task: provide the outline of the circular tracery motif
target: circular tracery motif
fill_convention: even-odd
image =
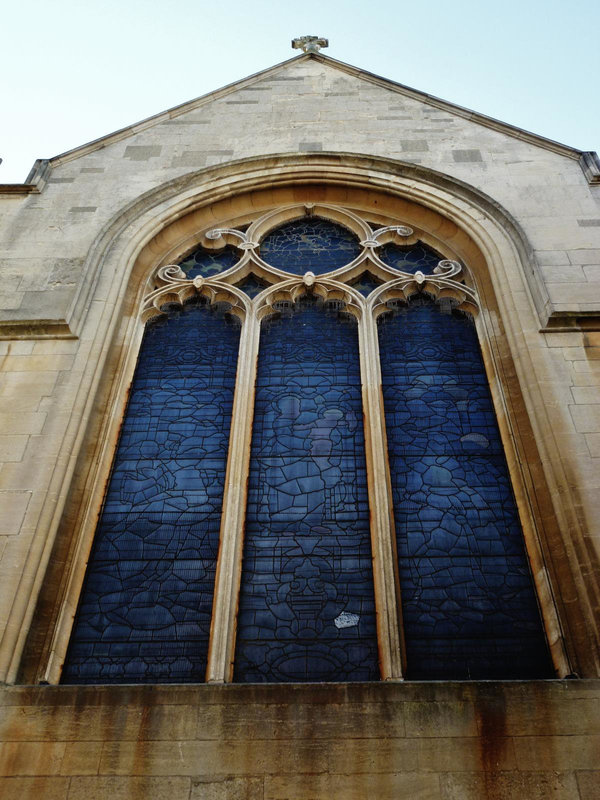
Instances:
[[[310,271],[316,274],[322,274],[344,266],[354,260],[360,253],[362,248],[356,235],[341,225],[326,219],[315,217],[305,217],[284,224],[268,233],[260,244],[260,257],[269,265],[281,270],[297,275]]]
[[[215,227],[204,232],[200,240],[203,244],[178,264],[159,267],[152,280],[153,288],[145,299],[142,314],[144,321],[160,313],[165,303],[182,303],[199,292],[213,303],[229,303],[239,317],[243,318],[252,303],[260,318],[283,303],[295,303],[297,297],[308,292],[349,309],[359,317],[363,306],[362,295],[377,316],[390,303],[405,302],[414,294],[423,293],[438,302],[473,313],[478,312],[474,290],[466,285],[458,262],[441,258],[439,253],[418,239],[418,233],[404,224],[374,225],[349,209],[325,204],[297,204],[273,210],[239,227]]]

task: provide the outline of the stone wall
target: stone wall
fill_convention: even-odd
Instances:
[[[600,797],[600,680],[521,683],[416,683],[250,686],[48,687],[6,688],[0,694],[0,775],[0,794],[4,800],[227,800],[390,800],[402,797],[420,800],[596,800]]]

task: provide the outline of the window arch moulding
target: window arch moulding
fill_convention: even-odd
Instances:
[[[232,312],[239,315],[247,326],[255,308],[254,333],[249,329],[242,336],[249,351],[241,363],[251,366],[256,360],[254,351],[261,317],[305,294],[315,294],[328,304],[338,305],[364,323],[375,318],[364,316],[365,298],[346,283],[367,270],[385,284],[373,293],[381,305],[391,298],[407,300],[412,295],[422,293],[473,313],[478,308],[475,292],[458,279],[461,269],[455,261],[441,259],[434,273],[426,276],[420,269],[413,274],[402,274],[379,259],[376,249],[399,238],[404,244],[417,241],[414,231],[406,225],[379,225],[374,231],[357,215],[335,206],[319,204],[299,204],[262,215],[244,232],[231,227],[207,230],[203,241],[209,246],[238,243],[243,255],[239,262],[214,278],[195,277],[189,281],[179,267],[168,265],[159,269],[153,279],[154,288],[145,300],[141,319],[150,319],[169,303],[181,304],[197,293],[216,303],[227,302]],[[375,361],[369,351],[369,340],[374,338],[367,322],[361,329],[360,351],[363,376],[364,404],[368,429],[371,505],[384,520],[387,516],[387,533],[377,530],[378,521],[374,520],[373,548],[388,548],[384,554],[375,552],[379,634],[383,678],[399,678],[403,675],[398,620],[388,620],[399,608],[396,574],[388,568],[395,562],[395,550],[389,527],[391,516],[388,499],[383,498],[390,480],[376,476],[378,468],[383,476],[388,468],[381,462],[385,449],[385,434],[379,399],[380,376],[368,377]],[[241,515],[245,504],[244,451],[250,436],[247,422],[249,417],[247,403],[236,422],[235,410],[228,471],[227,486],[237,486],[237,497],[225,496],[220,560],[218,570],[211,648],[209,656],[208,680],[219,681],[230,679],[235,623],[231,615],[235,607],[239,582],[241,543]],[[349,264],[330,271],[327,277],[317,278],[310,270],[298,278],[292,278],[268,265],[256,251],[268,232],[287,222],[311,218],[326,219],[341,223],[358,235],[362,250]],[[265,289],[249,304],[243,293],[228,285],[251,272],[278,282]],[[250,368],[245,386],[243,376],[239,380],[235,398],[252,398],[254,377]],[[242,466],[241,475],[232,478],[230,472]],[[227,515],[230,507],[235,513]],[[236,456],[236,439],[239,443]]]
[[[398,220],[411,221],[411,215],[397,214],[398,205],[406,209],[408,202],[404,199],[384,197],[386,207],[384,214],[381,203],[382,197],[371,190],[358,190],[354,192],[338,187],[318,187],[317,192],[313,186],[304,186],[300,187],[285,187],[280,190],[281,199],[288,198],[292,195],[297,198],[299,194],[311,200],[317,195],[322,196],[329,193],[331,199],[339,202],[341,200],[348,204],[345,208],[341,208],[340,212],[342,215],[350,213],[360,217],[359,212],[365,215],[379,225],[380,230],[385,227],[385,223],[398,222]],[[476,277],[475,281],[472,273],[467,276],[468,280],[476,285],[479,284],[480,292],[486,299],[490,298],[490,286],[486,285],[485,270],[477,270],[477,261],[481,262],[481,256],[473,258],[464,258],[464,252],[469,250],[469,246],[465,247],[465,242],[455,241],[462,236],[454,223],[438,218],[437,225],[431,226],[426,226],[418,231],[418,238],[434,246],[442,254],[450,256],[449,261],[458,258],[474,266]],[[225,231],[222,235],[223,239],[214,239],[206,238],[205,234],[210,231],[211,227],[206,225],[206,217],[205,212],[204,234],[199,237],[198,233],[193,233],[191,229],[199,230],[190,218],[199,212],[180,218],[170,230],[160,233],[145,252],[150,254],[152,258],[156,259],[155,253],[159,250],[164,254],[165,250],[173,251],[179,250],[177,258],[189,251],[191,239],[195,238],[195,245],[201,240],[206,247],[222,247],[223,240],[234,235]],[[320,208],[319,203],[308,203],[297,204],[295,209],[289,206],[282,212],[280,205],[271,213],[262,216],[260,222],[264,233],[269,227],[273,228],[300,213],[306,215],[308,206],[309,215],[315,213],[315,209],[318,209],[318,215],[331,216],[339,222],[339,217],[335,216],[332,211],[327,212],[326,208]],[[247,198],[245,202],[246,211],[242,210],[244,204],[237,200],[236,204],[241,213],[237,214],[232,218],[227,219],[222,209],[220,213],[221,219],[234,229],[234,225],[245,227],[249,221],[258,228],[259,221],[257,217],[256,207],[260,191]],[[507,450],[514,483],[523,482],[522,477],[515,480],[515,469],[517,474],[520,470],[519,465],[520,460],[516,456],[511,457],[510,450],[513,445],[513,438],[514,432],[509,429],[504,431],[505,441],[505,447],[508,440],[508,446]],[[479,318],[477,324],[486,360],[486,367],[490,370],[490,360],[493,366],[498,357],[494,354],[486,353],[486,343],[489,339],[488,333],[489,319],[481,336],[482,318],[489,313],[487,309]],[[215,285],[211,286],[211,281],[197,281],[198,285],[194,287],[194,291],[200,290],[206,296],[210,295],[213,301],[219,302],[219,287]],[[379,273],[381,278],[389,278],[396,275],[387,265],[373,264],[376,259],[371,259],[370,264],[374,272],[376,266],[386,274]],[[231,283],[227,282],[233,273],[231,270],[230,273],[224,272],[219,277],[219,282],[224,283],[221,291],[231,291],[235,294],[235,287],[231,288]],[[57,658],[54,662],[54,670],[44,671],[44,677],[56,679],[56,666],[60,659],[60,646],[55,650]],[[359,260],[350,267],[354,272],[354,277],[358,277],[364,269],[364,261]],[[552,604],[549,588],[541,591],[538,585],[538,591],[541,597],[543,605],[548,602]],[[521,496],[521,504],[529,504],[527,490],[516,487],[517,496]],[[262,196],[262,201],[269,205],[275,205],[273,191],[268,192],[268,199]],[[150,315],[154,312],[150,309],[155,307],[149,297],[144,312]],[[135,297],[130,294],[126,301],[126,306],[131,307],[136,305]],[[316,278],[313,290],[318,293],[321,289],[319,282]],[[538,555],[540,568],[544,573],[546,568],[542,565],[544,560],[542,556]],[[174,273],[162,272],[163,277],[170,276],[170,280],[175,278]],[[259,271],[261,264],[255,261],[253,264],[255,271]],[[211,206],[209,216],[214,218],[216,209]],[[556,633],[558,626],[555,626],[552,635],[556,644]],[[250,246],[244,253],[244,258],[253,250]],[[355,222],[349,223],[346,217],[346,223],[347,227],[356,226]],[[225,668],[222,664],[218,671],[221,676]],[[137,296],[144,291],[143,286],[140,285]],[[446,235],[454,247],[450,248],[446,239]],[[302,291],[307,289],[304,279],[299,282],[305,287]],[[534,574],[536,570],[536,560],[534,557],[533,562]],[[190,291],[189,284],[184,289],[184,294]],[[178,302],[185,298],[183,294],[178,296]],[[532,510],[528,508],[525,513],[530,516]],[[155,271],[153,281],[155,281],[159,274]],[[326,203],[321,206],[333,206],[333,203]],[[127,378],[125,377],[122,384],[127,385]],[[488,306],[493,308],[495,304],[491,302]],[[328,278],[334,279],[334,275],[327,275]],[[396,206],[396,209],[392,208],[390,213],[390,206]],[[169,291],[173,291],[174,287],[170,286]],[[163,254],[162,263],[166,260]],[[471,244],[471,254],[473,254],[473,248]],[[346,283],[345,292],[349,288]],[[132,369],[131,358],[129,368]],[[496,380],[494,376],[493,390]],[[500,401],[502,401],[502,395],[500,391]],[[55,636],[54,644],[58,644]],[[249,228],[244,232],[248,235]],[[243,242],[238,236],[238,242]],[[276,293],[272,284],[274,296]],[[279,286],[279,292],[284,287]],[[337,286],[336,291],[342,291]],[[503,420],[500,414],[501,426]],[[352,202],[348,203],[351,195]],[[496,395],[495,400],[498,404],[498,399]],[[250,264],[249,257],[246,264]],[[63,633],[63,647],[65,638]],[[430,229],[434,227],[435,233]],[[524,509],[520,506],[522,514]],[[228,200],[226,205],[231,205]],[[239,262],[236,268],[240,268]],[[137,337],[139,338],[139,327]],[[510,413],[506,416],[510,418]],[[171,245],[166,247],[167,243]]]

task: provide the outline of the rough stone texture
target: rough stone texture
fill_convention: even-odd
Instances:
[[[0,764],[2,798],[69,800],[168,798],[172,800],[361,800],[366,797],[389,800],[402,797],[426,800],[597,800],[600,777],[595,737],[580,735],[581,730],[597,730],[600,681],[570,682],[451,684],[386,684],[255,686],[56,687],[8,688],[1,691]],[[551,754],[548,760],[533,757],[533,749]],[[496,714],[499,705],[507,711],[502,718]],[[493,714],[495,728],[485,721]]]

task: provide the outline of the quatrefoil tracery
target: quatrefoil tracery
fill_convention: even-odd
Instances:
[[[463,269],[458,262],[443,258],[430,274],[405,272],[383,262],[376,251],[383,245],[393,241],[405,245],[416,244],[419,240],[413,229],[405,225],[389,225],[373,229],[365,220],[349,210],[326,204],[297,204],[269,212],[251,223],[246,231],[225,227],[210,229],[200,238],[204,249],[220,249],[229,244],[241,251],[240,261],[215,276],[188,278],[179,265],[167,265],[158,269],[153,278],[153,288],[143,300],[142,321],[162,313],[166,304],[182,304],[197,295],[203,296],[210,304],[226,303],[234,314],[243,319],[253,308],[260,318],[277,310],[279,299],[294,303],[300,295],[313,294],[330,303],[339,302],[347,312],[358,318],[367,308],[377,316],[398,303],[407,303],[414,294],[425,294],[437,302],[444,300],[452,306],[471,314],[477,314],[478,303],[475,291],[459,279]],[[269,264],[260,255],[260,244],[270,232],[291,221],[315,216],[340,224],[356,235],[362,251],[348,263],[317,276],[310,270],[303,275],[292,274]],[[366,298],[350,285],[365,273],[372,274],[383,283],[372,291]],[[268,285],[252,299],[236,286],[252,275]]]

